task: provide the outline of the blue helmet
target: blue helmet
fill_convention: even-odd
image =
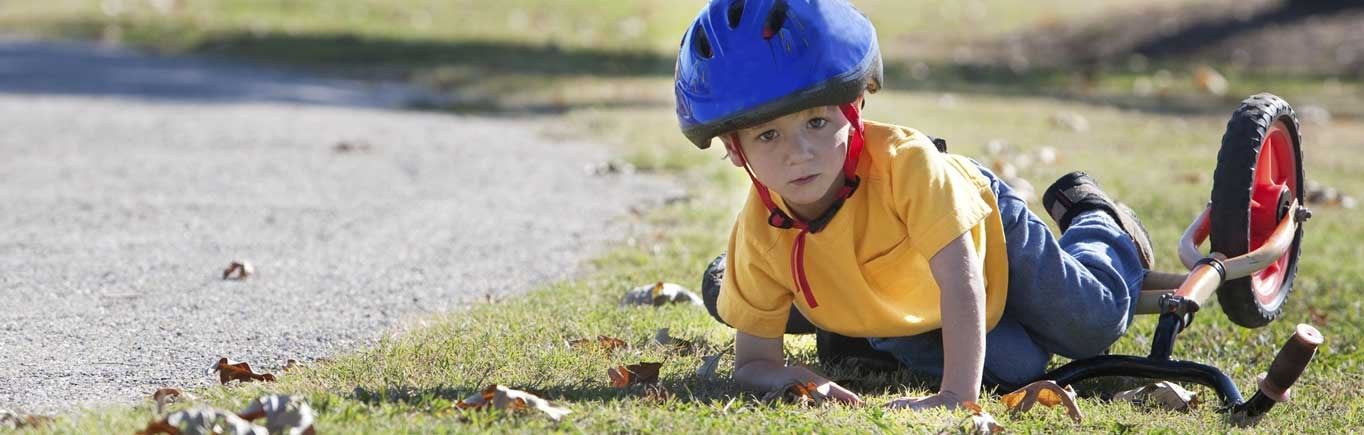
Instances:
[[[710,4],[701,10],[682,40],[675,71],[676,112],[682,132],[699,148],[708,148],[712,138],[720,134],[763,123],[786,114],[818,106],[847,104],[859,97],[863,91],[876,92],[881,87],[883,68],[874,27],[866,17],[845,0],[711,0]]]

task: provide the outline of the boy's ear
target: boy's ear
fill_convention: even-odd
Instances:
[[[726,153],[725,157],[729,159],[734,166],[739,167],[744,167],[746,162],[744,160],[742,156],[738,151],[735,144],[734,145],[728,136],[721,136],[721,140],[724,145]]]

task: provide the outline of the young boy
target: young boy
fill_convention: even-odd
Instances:
[[[724,268],[707,271],[722,281],[719,292],[705,295],[715,317],[737,329],[735,379],[744,387],[765,392],[796,380],[815,382],[824,394],[857,405],[860,397],[813,372],[784,364],[782,334],[802,330],[800,316],[820,329],[842,336],[864,338],[871,348],[889,354],[913,371],[942,378],[939,391],[931,396],[896,400],[888,406],[919,409],[977,400],[982,384],[1015,386],[1042,376],[1052,353],[1078,359],[1102,353],[1127,329],[1145,271],[1151,267],[1150,240],[1129,209],[1111,201],[1086,174],[1075,172],[1062,177],[1044,193],[1043,203],[1064,234],[1058,241],[1009,186],[970,159],[936,150],[933,140],[916,130],[860,120],[863,96],[881,88],[882,66],[875,32],[868,19],[844,0],[711,0],[684,36],[676,68],[677,113],[683,134],[704,150],[716,136],[722,140],[733,164],[746,170],[754,186],[733,228]]]

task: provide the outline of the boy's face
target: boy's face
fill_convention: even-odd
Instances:
[[[842,166],[846,158],[850,124],[837,106],[821,106],[800,112],[789,114],[760,125],[737,131],[740,143],[756,178],[781,196],[790,208],[804,220],[816,217],[832,204],[843,179]],[[742,159],[727,135],[723,138],[730,153],[731,161],[737,166],[743,166]]]

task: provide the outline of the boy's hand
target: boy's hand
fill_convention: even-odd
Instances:
[[[961,402],[955,394],[947,393],[940,393],[922,397],[909,397],[898,399],[884,405],[886,408],[895,409],[909,409],[917,411],[939,407],[943,407],[950,410],[958,408]]]
[[[841,403],[860,407],[863,403],[858,395],[831,381],[826,380],[822,382],[816,382],[816,390],[827,397]]]

